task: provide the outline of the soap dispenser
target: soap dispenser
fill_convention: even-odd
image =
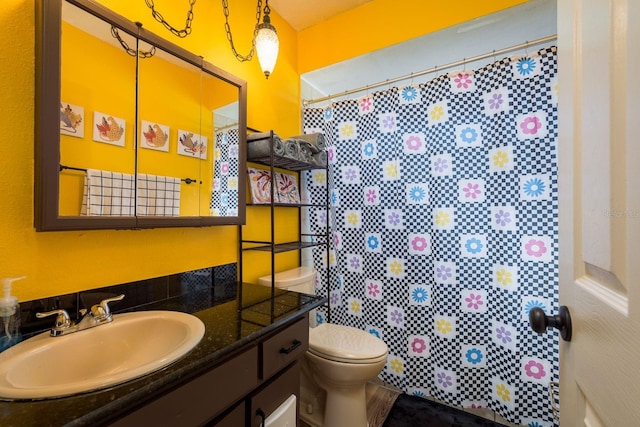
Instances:
[[[0,352],[1,352],[21,341],[22,338],[20,330],[20,311],[17,297],[11,295],[11,288],[14,281],[26,278],[24,277],[2,279],[2,283],[4,295],[0,300]]]

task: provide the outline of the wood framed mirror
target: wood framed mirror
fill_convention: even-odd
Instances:
[[[246,194],[246,82],[205,61],[200,57],[150,32],[106,8],[89,0],[38,0],[36,10],[35,224],[36,231],[173,227],[195,227],[244,223]]]

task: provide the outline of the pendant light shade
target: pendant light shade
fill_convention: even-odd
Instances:
[[[257,20],[254,29],[254,37],[252,40],[252,48],[248,55],[242,55],[237,52],[235,48],[229,22],[228,0],[222,0],[223,10],[225,17],[225,30],[233,53],[240,62],[249,61],[254,57],[254,53],[257,53],[259,62],[262,70],[266,77],[268,79],[274,69],[278,54],[279,48],[279,41],[276,30],[271,23],[269,14],[270,14],[269,0],[265,0],[264,14],[262,23],[260,23],[260,19],[262,4],[262,0],[258,0],[257,7]]]
[[[279,49],[279,40],[275,28],[271,25],[269,16],[266,7],[265,10],[264,22],[258,26],[258,32],[256,38],[256,48],[259,62],[266,77],[268,79],[275,66]]]

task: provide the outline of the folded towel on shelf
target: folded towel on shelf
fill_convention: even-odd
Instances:
[[[130,174],[126,174],[92,169],[87,169],[84,180],[83,198],[81,209],[81,215],[92,216],[134,216],[134,176]]]
[[[285,152],[285,156],[292,159],[300,160],[299,156],[300,154],[300,148],[299,143],[297,140],[293,139],[288,139],[284,141]]]
[[[319,166],[325,167],[327,164],[327,155],[326,151],[321,151],[312,155],[312,163]]]
[[[151,175],[149,174],[138,174],[137,185],[137,192],[136,215],[141,216],[179,216],[180,210],[180,179],[172,177]]]
[[[251,133],[247,134],[247,141],[250,142],[257,140],[267,139],[270,138],[271,133],[269,132],[258,132],[254,133]]]
[[[308,163],[313,163],[313,159],[312,156],[313,152],[311,146],[312,144],[302,140],[298,140],[299,150],[298,155],[298,159],[301,161]]]
[[[273,134],[273,149],[274,155],[285,157],[302,162],[324,166],[326,165],[326,147],[324,135],[320,133],[306,134],[289,138],[282,140],[277,134]],[[248,160],[264,161],[268,161],[271,151],[271,132],[247,134],[248,147],[247,152],[248,156]]]
[[[261,133],[256,133],[247,135],[247,155],[249,160],[269,158],[271,149],[270,144],[271,139],[269,132],[263,132]],[[273,134],[273,150],[275,155],[280,156],[285,156],[285,148],[281,138],[277,134]]]
[[[314,154],[323,151],[325,151],[326,147],[325,137],[323,133],[316,133],[304,134],[291,137],[293,139],[304,141],[310,144],[310,148]]]

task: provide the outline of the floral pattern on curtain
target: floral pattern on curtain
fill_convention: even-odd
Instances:
[[[213,153],[214,158],[213,185],[209,206],[211,216],[238,216],[238,183],[239,135],[237,127],[231,127],[231,128],[217,129],[214,134],[215,142]]]
[[[317,293],[329,295],[331,322],[359,327],[383,339],[389,347],[388,361],[380,377],[410,394],[434,397],[451,405],[492,408],[511,422],[536,427],[558,425],[552,414],[548,391],[550,381],[558,381],[558,333],[554,330],[539,336],[528,325],[528,311],[535,306],[554,314],[558,307],[557,85],[557,54],[554,46],[529,55],[506,58],[476,70],[465,70],[444,75],[424,84],[395,87],[356,99],[337,102],[324,109],[306,109],[302,115],[305,132],[324,132],[328,145],[329,176],[323,171],[309,171],[303,178],[304,197],[322,204],[325,182],[329,178],[331,209],[309,208],[306,225],[310,232],[323,232],[326,215],[330,214],[332,242],[329,260],[324,250],[315,248],[313,258],[318,270]],[[327,309],[318,312],[318,321],[326,321]],[[326,274],[326,262],[330,262],[330,284]]]

